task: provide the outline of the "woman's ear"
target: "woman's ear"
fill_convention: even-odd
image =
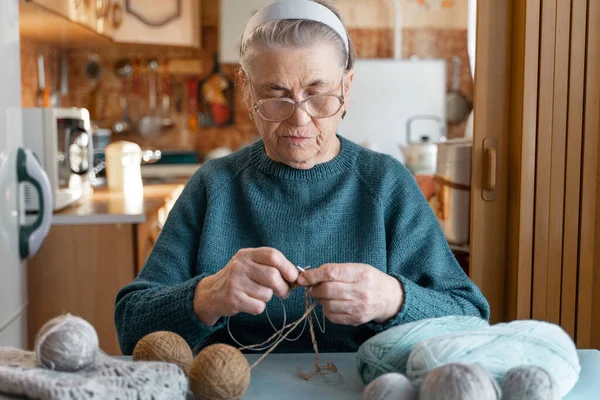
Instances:
[[[249,80],[247,75],[244,70],[240,69],[237,74],[238,81],[240,86],[242,90],[244,106],[245,104],[246,109],[250,111],[252,107],[252,100],[251,91],[249,85]]]
[[[352,69],[347,71],[346,70],[344,77],[344,110],[347,110],[349,106],[350,101],[352,92],[351,87],[352,89],[352,84],[354,77],[354,70]]]

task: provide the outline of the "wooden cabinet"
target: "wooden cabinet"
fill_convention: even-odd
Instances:
[[[162,228],[162,225],[159,219],[159,213],[157,212],[150,215],[148,219],[145,223],[136,226],[136,263],[135,272],[137,276],[143,267],[154,246]]]
[[[113,0],[115,6],[123,10],[122,21],[112,34],[113,41],[121,43],[136,43],[196,47],[200,46],[200,31],[201,27],[200,4],[199,0],[165,0],[158,2],[151,0]]]
[[[53,226],[39,253],[28,261],[28,284],[29,306],[28,318],[29,346],[32,350],[36,334],[48,320],[64,313],[80,316],[92,324],[98,333],[101,349],[111,355],[121,355],[114,322],[114,310],[115,298],[119,290],[135,278],[134,230],[132,225],[107,225],[73,225]]]
[[[72,47],[93,44],[105,44],[108,40],[117,43],[159,45],[198,48],[201,44],[201,0],[163,0],[159,2],[152,0],[20,0],[20,14],[21,36],[44,42],[57,43]]]

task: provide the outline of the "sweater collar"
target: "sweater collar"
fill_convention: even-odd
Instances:
[[[251,164],[268,175],[283,179],[304,181],[325,179],[344,172],[351,168],[355,161],[360,150],[359,146],[337,134],[340,141],[340,151],[336,157],[327,162],[316,165],[312,168],[304,170],[293,168],[285,164],[272,160],[266,153],[263,140],[259,140],[251,146],[250,153]]]

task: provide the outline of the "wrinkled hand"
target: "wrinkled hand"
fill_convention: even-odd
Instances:
[[[308,270],[300,275],[297,280],[298,285],[313,287],[309,289],[309,294],[321,303],[326,317],[333,323],[356,326],[372,321],[383,323],[396,315],[401,308],[404,296],[401,283],[395,278],[371,266],[364,264],[346,263],[348,264],[325,264],[318,268]]]
[[[255,315],[261,314],[272,297],[274,293],[280,297],[285,298],[289,297],[290,291],[289,282],[295,282],[298,276],[298,270],[281,252],[272,248],[265,247],[253,249],[242,249],[234,256],[224,268],[214,275],[202,279],[196,286],[194,300],[194,311],[198,317],[205,325],[210,326],[214,325],[220,317],[231,316],[243,312]]]

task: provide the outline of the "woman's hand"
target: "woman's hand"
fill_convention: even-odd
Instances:
[[[210,326],[214,325],[220,317],[233,315],[243,312],[255,315],[261,314],[272,297],[274,293],[283,298],[289,297],[290,291],[289,282],[295,282],[298,276],[298,270],[282,253],[275,249],[265,247],[253,249],[242,249],[233,257],[225,267],[214,275],[202,279],[196,287],[194,299],[194,311],[198,317],[205,325]]]
[[[372,321],[382,323],[392,318],[400,311],[404,297],[401,283],[395,278],[384,273],[369,265],[348,263],[349,264],[326,264],[316,269],[310,269],[298,276],[297,283],[303,286],[313,286],[309,290],[309,294],[318,300],[322,305],[325,316],[333,323],[356,326]]]

